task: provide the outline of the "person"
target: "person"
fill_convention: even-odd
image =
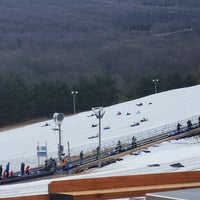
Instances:
[[[45,124],[40,127],[45,127],[50,126],[50,124],[46,122]]]
[[[99,125],[97,124],[92,124],[92,128],[97,127]]]
[[[179,123],[177,124],[177,128],[178,134],[180,132],[180,128],[181,124]]]
[[[1,164],[0,167],[0,179],[2,176],[3,168]]]
[[[12,169],[10,172],[10,177],[13,178],[14,177],[14,173]]]
[[[69,173],[70,167],[68,161],[66,164],[66,171],[68,175]]]
[[[9,176],[9,173],[10,163],[9,161],[6,165],[6,178],[10,177]]]
[[[192,128],[192,124],[191,120],[188,120],[187,123],[188,129],[191,129]]]
[[[26,175],[29,175],[30,173],[30,166],[28,164],[26,167],[26,172],[25,170]]]
[[[57,165],[56,160],[50,157],[49,159],[45,160],[45,170],[47,171],[51,171],[56,172],[57,168]]]
[[[21,175],[25,175],[24,174],[25,163],[23,161],[21,164]]]
[[[140,114],[140,113],[139,109],[136,113],[136,114]]]
[[[63,158],[61,162],[61,164],[63,171],[66,169],[66,164],[67,162],[65,158]]]
[[[99,145],[96,149],[97,155],[96,154],[96,159],[99,159]]]
[[[200,115],[198,118],[199,126],[200,128]]]
[[[142,122],[148,121],[148,119],[144,117],[139,121]]]
[[[53,171],[56,172],[57,170],[57,163],[55,159],[52,159],[52,161]]]
[[[81,151],[80,154],[80,166],[83,162],[83,151]]]
[[[97,138],[98,137],[98,133],[97,135],[88,137],[88,139],[90,139]]]
[[[3,173],[3,180],[6,180],[7,176],[7,173],[6,168]]]
[[[133,122],[133,124],[131,124],[131,127],[137,126],[141,124],[138,122]]]
[[[133,135],[132,140],[132,148],[137,148],[137,140]]]
[[[46,159],[45,162],[45,169],[46,171],[50,171],[50,159]]]
[[[117,115],[121,115],[122,114],[119,110],[117,113]]]
[[[108,126],[102,128],[105,130],[111,129],[110,128],[109,124]]]
[[[120,151],[122,147],[121,145],[121,141],[119,139],[117,145],[116,150],[119,150]]]

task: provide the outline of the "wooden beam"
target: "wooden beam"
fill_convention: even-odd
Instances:
[[[145,196],[147,192],[148,193],[153,192],[167,191],[171,190],[184,189],[200,187],[200,182],[196,182],[194,183],[172,184],[160,185],[142,186],[119,188],[108,189],[83,191],[69,192],[64,192],[51,194],[51,200],[86,200],[90,199],[95,200],[102,200],[118,198],[125,198],[132,197]]]
[[[70,180],[54,181],[49,184],[49,192],[51,193],[66,192],[72,192],[77,191],[106,189],[119,188],[130,187],[143,186],[158,185],[171,184],[186,183],[199,182],[200,178],[200,171],[191,171],[187,172],[172,172],[168,173],[150,174],[123,176],[106,177],[94,178],[78,179]]]
[[[0,198],[0,200],[50,200],[49,194],[45,194],[43,195],[35,195],[27,196],[13,197],[4,198]]]

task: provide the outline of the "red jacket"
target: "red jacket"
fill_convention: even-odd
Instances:
[[[30,166],[28,166],[30,165],[26,166],[26,174],[29,174],[30,170]]]

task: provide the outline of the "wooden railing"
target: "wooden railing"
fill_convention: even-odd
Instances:
[[[98,199],[103,200],[107,199],[124,198],[141,196],[145,196],[146,193],[165,191],[181,189],[196,188],[200,188],[200,171],[193,171],[189,172],[174,172],[168,173],[150,174],[123,176],[107,177],[95,178],[79,179],[58,181],[54,181],[49,184],[49,194],[27,196],[4,198],[0,198],[0,199],[5,200],[87,200],[94,200]]]
[[[65,200],[69,199],[72,200],[80,200],[93,199],[91,200],[99,199],[103,200],[107,199],[122,198],[142,196],[145,196],[146,193],[163,191],[180,189],[189,188],[193,188],[200,187],[200,171],[195,171],[191,172],[177,172],[154,174],[137,175],[125,176],[107,177],[95,178],[91,178],[74,180],[60,181],[55,181],[50,184],[49,183],[50,200]]]
[[[49,194],[45,194],[41,195],[37,195],[27,196],[13,197],[4,198],[0,198],[2,200],[50,200],[50,198]]]

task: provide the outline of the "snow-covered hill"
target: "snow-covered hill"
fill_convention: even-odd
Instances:
[[[169,124],[176,124],[184,119],[192,119],[192,122],[197,122],[197,117],[200,113],[200,85],[179,89],[155,94],[139,99],[119,104],[104,108],[105,114],[102,120],[102,144],[117,142],[118,138],[135,135],[138,139],[141,135],[141,131],[146,131],[142,133],[148,133],[147,130]],[[200,149],[199,137],[184,139],[176,141],[166,142],[155,147],[149,148],[150,153],[140,152],[138,156],[130,155],[124,157],[122,161],[116,163],[99,169],[95,169],[82,176],[64,177],[67,178],[94,177],[130,174],[155,173],[167,171],[184,170],[196,170],[200,169],[199,153]],[[43,145],[46,140],[48,147],[48,156],[57,156],[58,131],[54,131],[55,125],[53,119],[50,120],[16,129],[3,132],[1,132],[0,147],[0,163],[5,167],[6,162],[10,161],[10,167],[16,171],[20,169],[20,164],[22,161],[33,167],[37,166],[37,159],[36,152],[37,142]],[[98,134],[98,127],[92,128],[92,124],[99,124],[95,116],[91,116],[92,111],[88,111],[71,116],[65,118],[62,125],[62,139],[65,149],[67,149],[67,142],[69,141],[72,153],[77,152],[81,150],[85,151],[89,148],[96,148],[98,145],[98,138],[88,139],[91,136]],[[15,194],[17,189],[17,195],[35,193],[47,193],[47,185],[50,180],[46,180],[35,183],[21,184],[13,186],[0,186],[0,197],[11,196]],[[148,121],[140,123],[140,125],[135,127],[129,126],[134,122],[140,121],[143,117],[148,118]],[[185,166],[180,168],[175,168],[169,165],[179,162]],[[158,167],[148,167],[157,163]],[[116,115],[119,110],[122,115]],[[109,127],[111,128],[104,130],[103,127]],[[139,102],[144,105],[138,107]],[[32,192],[31,185],[35,185]],[[44,126],[47,122],[50,126]],[[131,115],[126,115],[128,111]]]

